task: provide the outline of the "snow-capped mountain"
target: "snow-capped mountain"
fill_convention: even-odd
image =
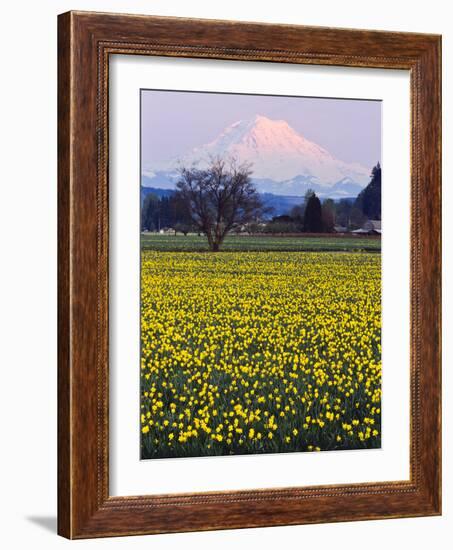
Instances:
[[[248,162],[252,164],[253,178],[259,192],[283,195],[303,195],[309,187],[323,195],[336,197],[356,195],[369,181],[370,169],[357,164],[349,164],[335,158],[326,150],[297,132],[285,120],[273,120],[257,114],[253,119],[239,121],[229,126],[212,142],[192,150],[185,155],[146,167],[143,173],[143,185],[151,187],[173,188],[178,177],[177,170],[179,165],[203,167],[210,157],[225,156],[235,157],[239,162]]]

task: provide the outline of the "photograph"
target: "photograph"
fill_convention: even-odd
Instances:
[[[141,89],[140,102],[141,173],[140,177],[141,325],[140,405],[141,459],[374,449],[381,448],[381,101],[360,98],[348,99]]]
[[[22,330],[14,354],[24,348],[24,311],[33,353],[27,378],[12,354],[9,362],[21,388],[34,372],[33,391],[49,409],[47,448],[57,448],[57,461],[35,452],[38,467],[49,471],[57,490],[49,492],[49,477],[29,468],[29,453],[4,453],[24,460],[19,485],[7,466],[13,497],[31,505],[19,522],[8,521],[14,538],[42,526],[67,539],[129,537],[141,547],[148,542],[137,535],[179,534],[200,532],[209,548],[224,536],[238,538],[278,527],[273,543],[265,531],[264,546],[291,544],[297,530],[312,545],[364,543],[379,548],[393,541],[396,530],[414,549],[429,546],[434,530],[446,540],[442,434],[446,404],[442,402],[442,222],[442,149],[442,100],[442,77],[443,49],[453,42],[441,40],[445,18],[434,10],[399,10],[395,2],[370,14],[336,3],[302,15],[294,2],[270,14],[244,3],[236,13],[214,13],[205,2],[198,10],[143,13],[66,10],[46,25],[41,7],[30,20],[39,30],[53,28],[57,56],[39,55],[41,62],[25,65],[42,71],[51,87],[10,86],[28,120],[43,119],[35,138],[19,124],[13,108],[10,142],[17,150],[7,188],[19,187],[20,203],[31,211],[25,217],[10,207],[6,243],[16,223],[23,245],[10,244],[15,260],[23,258],[26,269],[12,270],[21,292],[11,303]],[[17,168],[49,161],[49,176],[26,186],[27,194],[48,184],[48,203],[25,199],[25,185],[14,186]],[[22,423],[10,422],[19,448],[25,432],[36,450],[43,448],[44,432],[29,423],[30,409],[10,390],[7,409],[23,408]],[[56,263],[38,245],[18,254],[34,228],[26,219],[45,223],[57,237],[49,240]],[[45,341],[56,364],[50,386],[35,363],[35,349]],[[41,293],[34,273],[47,268],[46,284],[57,289],[55,308],[49,294]],[[41,332],[52,324],[38,319],[54,314],[58,345]],[[20,57],[10,55],[14,76],[31,73],[19,69]],[[36,499],[28,494],[36,480],[42,483]],[[383,539],[382,519],[393,519]],[[37,296],[44,307],[28,307]],[[56,391],[56,407],[48,397]]]

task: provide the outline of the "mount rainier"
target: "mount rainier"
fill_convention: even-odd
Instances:
[[[356,196],[367,184],[370,178],[370,169],[356,163],[347,163],[333,157],[328,151],[297,132],[285,120],[273,120],[257,114],[253,119],[241,120],[230,125],[213,141],[204,145],[193,149],[183,156],[156,163],[152,166],[143,168],[142,177],[142,186],[173,190],[178,179],[178,165],[190,166],[195,165],[202,168],[210,157],[234,157],[240,162],[248,162],[252,164],[252,177],[259,192],[288,196],[303,196],[310,187],[321,197],[339,198]]]

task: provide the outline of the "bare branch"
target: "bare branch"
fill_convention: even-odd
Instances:
[[[180,178],[177,184],[177,191],[180,197],[185,203],[192,221],[207,237],[211,250],[218,250],[227,234],[235,228],[249,222],[258,220],[264,211],[261,200],[251,180],[252,168],[250,163],[239,163],[236,158],[211,157],[206,169],[180,167]]]

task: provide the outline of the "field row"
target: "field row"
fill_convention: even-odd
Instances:
[[[369,236],[334,236],[330,235],[316,236],[296,236],[239,235],[228,235],[222,246],[222,251],[331,251],[352,252],[356,251],[381,252],[381,237]],[[141,250],[180,251],[196,251],[200,252],[208,250],[206,237],[192,234],[186,236],[180,235],[149,233],[142,233],[141,238]]]

